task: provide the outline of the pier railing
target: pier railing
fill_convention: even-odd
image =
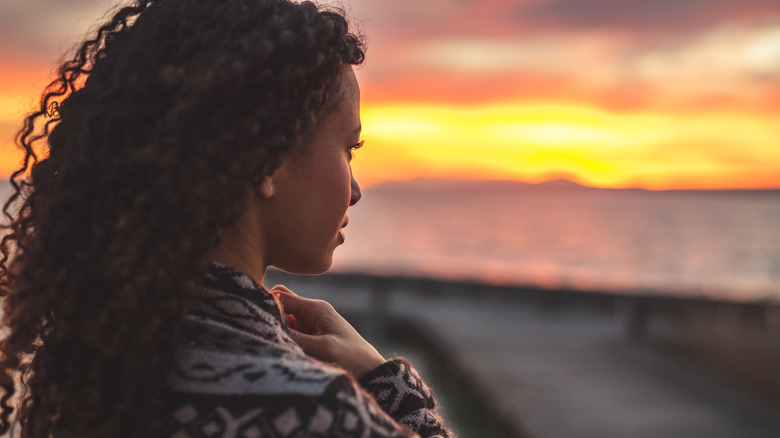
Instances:
[[[552,312],[565,311],[583,311],[609,313],[622,319],[627,339],[638,342],[645,340],[655,332],[682,329],[688,333],[705,332],[707,336],[735,336],[754,335],[766,342],[780,341],[780,301],[745,302],[724,300],[701,296],[682,296],[666,295],[658,291],[645,291],[617,292],[568,289],[547,289],[530,286],[494,285],[477,282],[416,277],[387,276],[357,273],[331,273],[314,277],[295,277],[295,282],[315,282],[330,289],[361,289],[369,294],[368,309],[373,324],[381,324],[386,311],[389,298],[396,291],[433,297],[437,296],[470,300],[499,301],[507,305],[530,306]],[[286,274],[273,271],[272,276],[276,281],[285,281]]]

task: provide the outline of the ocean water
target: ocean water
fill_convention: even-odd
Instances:
[[[345,231],[347,240],[335,253],[333,271],[477,280],[491,283],[632,293],[698,295],[740,301],[769,300],[780,302],[780,192],[657,192],[541,187],[505,183],[459,184],[414,182],[367,188],[360,202],[349,210],[350,222]],[[8,197],[10,186],[4,181],[0,186],[1,199]]]
[[[698,295],[739,301],[780,300],[780,192],[659,192],[581,189],[543,189],[497,183],[450,188],[424,187],[411,183],[365,190],[362,200],[350,210],[345,244],[337,250],[333,270],[343,272],[365,272],[478,280],[495,284],[511,284],[630,293]]]

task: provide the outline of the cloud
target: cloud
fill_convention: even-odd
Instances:
[[[374,60],[369,53],[369,64],[361,73],[361,81],[371,89],[366,96],[380,96],[384,99],[426,99],[463,102],[515,99],[589,101],[607,108],[629,110],[647,107],[672,110],[739,107],[745,109],[778,108],[777,81],[780,77],[780,22],[774,25],[734,25],[714,26],[694,36],[677,39],[676,44],[640,44],[620,38],[608,32],[563,33],[541,32],[533,37],[494,38],[480,37],[444,37],[420,39],[406,43],[390,55],[384,53]]]
[[[87,32],[96,26],[100,18],[105,16],[108,11],[119,4],[126,3],[127,0],[2,0],[0,4],[0,48],[4,52],[25,53],[33,53],[41,58],[58,59],[65,50],[70,49],[75,42],[83,38]]]
[[[760,34],[748,45],[744,54],[745,59],[747,64],[755,74],[763,77],[770,76],[780,76],[780,26]]]
[[[677,45],[658,48],[650,46],[628,54],[624,57],[625,61],[626,74],[636,77],[651,79],[674,79],[696,89],[706,88],[716,84],[720,87],[744,82],[749,83],[757,78],[780,77],[780,21],[777,25],[765,27],[719,27],[703,33],[696,38],[684,41]]]
[[[768,16],[780,17],[780,8],[776,0],[583,0],[552,0],[515,7],[513,13],[518,22],[531,22],[538,20],[554,24],[562,28],[583,30],[592,29],[621,29],[639,33],[662,34],[668,35],[670,31],[682,33],[697,32],[710,26],[725,22],[737,23],[764,19]]]
[[[517,71],[537,67],[541,70],[560,71],[563,66],[564,58],[555,55],[558,51],[555,43],[544,41],[517,41],[495,40],[465,39],[453,39],[433,40],[424,42],[409,50],[404,61],[425,68],[433,68],[470,73]]]
[[[694,105],[761,105],[778,107],[777,90],[770,92],[780,71],[780,7],[775,0],[428,0],[423,2],[407,0],[342,0],[343,5],[368,34],[369,49],[367,63],[359,72],[368,94],[396,101],[401,96],[410,99],[427,97],[435,100],[478,101],[515,99],[594,100],[607,107],[631,109],[647,105],[679,108]],[[19,52],[36,59],[25,61],[25,71],[34,71],[37,64],[45,74],[61,56],[119,0],[0,0],[0,64],[20,66]],[[10,70],[0,74],[6,84]],[[9,89],[7,85],[0,85],[0,94]]]

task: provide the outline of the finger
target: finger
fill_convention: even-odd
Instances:
[[[290,332],[292,339],[308,354],[316,358],[320,358],[320,339],[316,336],[304,333],[294,329],[291,329]]]
[[[284,312],[284,307],[279,298],[280,293],[277,291],[273,290],[269,290],[270,295],[271,295],[277,304],[278,306],[282,311],[283,314]]]
[[[272,287],[271,290],[273,292],[289,294],[295,295],[298,296],[294,292],[285,286],[280,284]]]
[[[285,313],[295,317],[297,328],[307,333],[314,333],[318,334],[327,333],[338,331],[338,327],[334,328],[331,320],[338,321],[343,319],[335,311],[331,305],[324,301],[305,298],[294,295],[280,294],[279,299]]]
[[[285,313],[294,315],[301,312],[305,310],[307,302],[312,300],[306,299],[293,294],[288,294],[282,293],[277,296],[280,301],[284,307]]]

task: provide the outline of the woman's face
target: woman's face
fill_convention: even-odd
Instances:
[[[353,71],[348,67],[341,76],[341,99],[338,107],[322,118],[305,144],[299,146],[300,150],[285,159],[280,167],[273,173],[270,183],[273,187],[273,195],[265,202],[267,208],[264,220],[266,259],[268,264],[290,272],[312,274],[325,272],[331,267],[334,249],[344,241],[344,235],[341,230],[348,222],[347,209],[361,198],[360,188],[352,175],[351,167],[352,149],[360,140],[361,126],[359,104],[359,88]]]

